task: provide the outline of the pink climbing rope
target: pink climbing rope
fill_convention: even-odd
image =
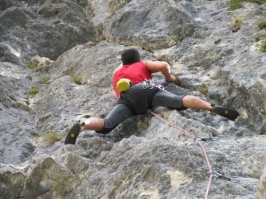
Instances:
[[[168,121],[164,119],[158,115],[151,111],[150,112],[151,114],[163,121],[167,124],[173,127],[182,131],[192,138],[195,139],[195,141],[199,144],[203,151],[204,155],[208,168],[209,172],[212,172],[212,170],[210,162],[208,158],[207,153],[204,146],[203,145],[203,144],[196,139],[195,138],[195,136],[191,134],[191,133],[180,127],[176,125],[175,125]],[[208,184],[206,190],[205,196],[204,199],[207,199],[208,198],[208,194],[210,189],[212,179],[212,175],[211,173],[209,179]]]

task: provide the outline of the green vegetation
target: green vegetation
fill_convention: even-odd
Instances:
[[[246,2],[255,3],[259,4],[260,5],[266,3],[266,0],[246,0]]]
[[[235,10],[243,7],[241,3],[243,1],[241,0],[230,0],[230,10]]]
[[[83,76],[77,76],[73,74],[70,75],[70,76],[73,81],[77,84],[81,85],[82,84]]]
[[[266,38],[266,34],[261,34],[263,35],[258,35],[254,36],[255,41],[257,42],[265,39]]]
[[[260,51],[262,52],[266,52],[266,37],[264,37],[261,41]]]
[[[34,87],[36,86],[31,86],[31,89],[29,90],[29,94],[33,97],[40,92],[39,91],[39,90]]]
[[[53,144],[58,141],[62,140],[62,136],[60,135],[58,135],[54,132],[50,132],[45,135],[44,136],[45,143],[46,142],[49,144]]]
[[[261,4],[266,3],[266,0],[230,0],[230,10],[235,10],[243,7],[242,2],[245,2],[256,3],[260,5]]]
[[[42,84],[46,84],[47,82],[48,81],[52,78],[48,77],[42,77],[39,82]]]
[[[27,66],[28,66],[29,69],[34,69],[38,67],[39,62],[35,60],[30,60],[32,61],[29,61]]]
[[[266,18],[263,18],[263,17],[259,19],[258,24],[258,28],[259,30],[266,29]]]
[[[231,25],[230,26],[230,30],[231,28],[232,32],[237,32],[240,28],[243,23],[244,19],[244,17],[240,16],[233,16],[232,21],[233,21]]]
[[[254,37],[255,41],[258,42],[260,41],[260,50],[259,48],[260,52],[266,52],[266,34],[262,35],[258,35]]]
[[[83,118],[90,118],[92,116],[88,115],[84,115]]]
[[[262,36],[255,36],[254,38],[256,42],[260,41],[261,37]]]

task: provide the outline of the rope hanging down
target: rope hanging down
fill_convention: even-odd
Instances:
[[[208,167],[209,173],[210,174],[208,184],[206,190],[205,196],[204,199],[207,199],[210,188],[211,183],[213,175],[213,173],[210,162],[208,158],[207,153],[204,147],[200,141],[199,143],[199,140],[193,135],[189,132],[178,126],[173,124],[170,122],[169,122],[153,112],[149,110],[148,112],[152,114],[153,115],[166,123],[171,126],[182,131],[192,138],[196,140],[194,141],[199,144],[203,151],[206,162]]]

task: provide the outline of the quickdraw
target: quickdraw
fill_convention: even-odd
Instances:
[[[228,181],[232,182],[237,183],[240,181],[239,179],[235,178],[226,177],[214,170],[214,171],[209,172],[207,173],[213,176],[213,177]]]
[[[205,141],[203,142],[210,141],[215,141],[219,140],[219,137],[215,137],[203,138],[198,136],[194,138],[194,141],[198,140],[199,141]]]

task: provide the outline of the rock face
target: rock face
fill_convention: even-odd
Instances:
[[[125,45],[138,45],[145,49],[150,50],[161,49],[168,48],[177,44],[185,38],[194,35],[197,29],[197,24],[193,20],[186,12],[187,8],[183,10],[179,8],[177,3],[161,2],[155,1],[155,0],[147,2],[138,0],[140,1],[132,1],[120,9],[118,10],[111,11],[112,7],[110,5],[109,12],[113,13],[103,24],[104,28],[103,33],[107,40],[113,42],[118,42]]]
[[[229,4],[227,0],[213,1],[189,1],[169,0],[165,1],[117,0],[96,1],[44,0],[33,1],[1,0],[0,5],[0,152],[0,199],[19,198],[36,199],[56,198],[77,199],[137,198],[142,199],[204,198],[209,178],[209,170],[201,147],[187,133],[204,138],[217,138],[212,141],[200,141],[205,148],[212,169],[228,178],[240,180],[236,182],[213,177],[207,198],[215,199],[247,199],[251,198],[264,199],[266,195],[265,179],[266,167],[265,160],[266,134],[266,65],[265,54],[259,51],[261,42],[254,39],[255,36],[266,37],[266,28],[258,30],[257,23],[266,13],[266,4],[243,3],[243,8],[233,11],[229,10]],[[178,127],[169,126],[157,117],[149,114],[136,116],[125,121],[109,134],[100,135],[92,131],[81,132],[76,145],[64,145],[64,138],[72,125],[77,121],[84,121],[91,116],[104,117],[112,108],[116,101],[111,82],[114,69],[120,65],[120,53],[128,46],[137,48],[143,60],[163,60],[171,64],[172,72],[179,77],[178,85],[165,82],[161,74],[153,74],[155,81],[175,93],[192,94],[219,106],[235,107],[240,113],[240,117],[234,122],[208,112],[192,110],[178,111],[159,107],[154,112]],[[233,18],[238,16],[245,20],[237,31],[232,32]],[[44,61],[35,69],[29,69],[26,65],[37,58]],[[54,137],[63,137],[60,141]]]
[[[0,49],[2,52],[1,60],[15,63],[21,65],[32,57],[36,55],[44,57],[48,57],[53,60],[57,59],[62,53],[78,44],[85,43],[96,38],[96,32],[89,15],[76,3],[72,1],[22,1],[24,2],[16,1],[10,1],[6,0],[1,7],[0,21],[0,36],[2,41],[0,44]],[[11,46],[17,53],[12,53],[10,49],[5,46]],[[18,62],[18,59],[23,62]]]

